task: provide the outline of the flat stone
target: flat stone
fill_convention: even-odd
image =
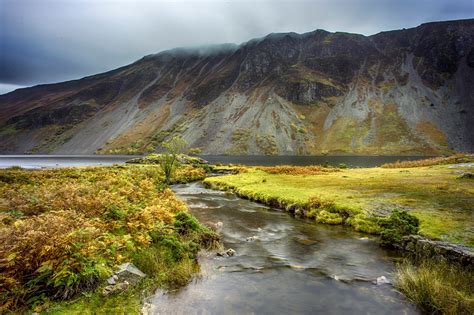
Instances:
[[[135,266],[131,263],[125,263],[121,265],[120,265],[118,270],[115,274],[114,281],[119,282],[127,281],[130,283],[136,284],[142,278],[146,276],[146,275]]]
[[[230,257],[234,256],[236,252],[231,248],[230,248],[225,251],[221,252],[217,252],[216,255],[220,257]]]
[[[105,296],[123,291],[124,291],[128,288],[130,284],[126,281],[116,284],[107,286],[103,289],[102,294]]]

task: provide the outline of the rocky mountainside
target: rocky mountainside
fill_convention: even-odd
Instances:
[[[423,24],[415,28],[384,32],[371,36],[320,30],[303,34],[289,33],[273,34],[238,45],[229,44],[199,49],[176,49],[147,56],[127,66],[105,73],[67,82],[22,89],[0,96],[0,153],[133,153],[154,151],[164,139],[176,134],[182,135],[192,147],[201,148],[205,154],[401,154],[440,154],[452,151],[474,151],[474,19]]]

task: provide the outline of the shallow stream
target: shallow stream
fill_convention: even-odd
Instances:
[[[298,313],[347,314],[417,314],[418,310],[389,284],[374,284],[377,278],[383,276],[391,280],[396,254],[379,247],[373,239],[341,226],[319,225],[305,220],[293,218],[287,213],[239,198],[232,194],[205,189],[200,183],[173,186],[174,190],[189,206],[191,212],[202,222],[210,225],[218,223],[225,248],[233,248],[237,253],[232,257],[217,257],[215,253],[205,253],[200,256],[201,273],[187,286],[175,292],[159,291],[149,299],[152,313],[191,314],[294,314]]]

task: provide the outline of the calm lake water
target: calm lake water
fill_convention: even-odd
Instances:
[[[371,167],[380,166],[381,164],[407,160],[416,160],[428,158],[427,156],[220,156],[217,155],[213,156],[200,156],[213,164],[218,163],[227,164],[231,163],[235,164],[268,166],[275,165],[320,165],[326,163],[336,166],[342,163],[352,167]]]
[[[174,190],[180,198],[187,202],[191,212],[202,222],[212,225],[222,221],[221,234],[225,248],[233,248],[237,254],[232,257],[217,257],[215,253],[205,253],[199,258],[201,273],[190,284],[179,290],[171,292],[159,291],[146,301],[152,305],[147,309],[150,314],[415,314],[419,311],[389,284],[377,285],[372,282],[382,275],[391,280],[396,253],[380,248],[371,238],[340,226],[319,225],[308,221],[294,218],[284,212],[241,199],[232,194],[206,189],[199,183],[174,186]],[[248,242],[248,237],[256,237]]]
[[[280,165],[284,164],[301,165],[308,165],[329,163],[331,165],[336,166],[343,163],[351,167],[371,167],[378,166],[384,163],[394,162],[400,160],[413,160],[427,158],[419,156],[216,156],[207,155],[201,157],[213,164],[217,163],[228,164],[228,163],[250,165]],[[0,168],[4,168],[14,166],[20,166],[24,168],[40,168],[86,166],[96,166],[117,164],[121,164],[128,160],[138,156],[124,155],[0,155]]]
[[[30,168],[32,169],[41,168],[70,167],[83,166],[100,166],[118,164],[122,164],[126,161],[137,156],[125,155],[0,155],[0,168],[4,168],[14,166],[19,166],[23,168]]]

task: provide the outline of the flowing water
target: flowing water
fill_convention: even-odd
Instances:
[[[391,279],[394,268],[395,253],[382,249],[372,239],[341,226],[318,225],[302,219],[295,219],[286,213],[246,200],[241,199],[232,194],[206,189],[199,183],[174,186],[175,192],[188,204],[191,212],[203,223],[214,224],[218,223],[225,248],[233,248],[237,253],[232,257],[219,257],[214,253],[205,253],[200,256],[201,273],[186,287],[174,292],[159,291],[149,299],[151,313],[194,314],[290,314],[303,313],[344,314],[416,314],[418,310],[389,284],[377,285],[373,283],[380,275]]]

